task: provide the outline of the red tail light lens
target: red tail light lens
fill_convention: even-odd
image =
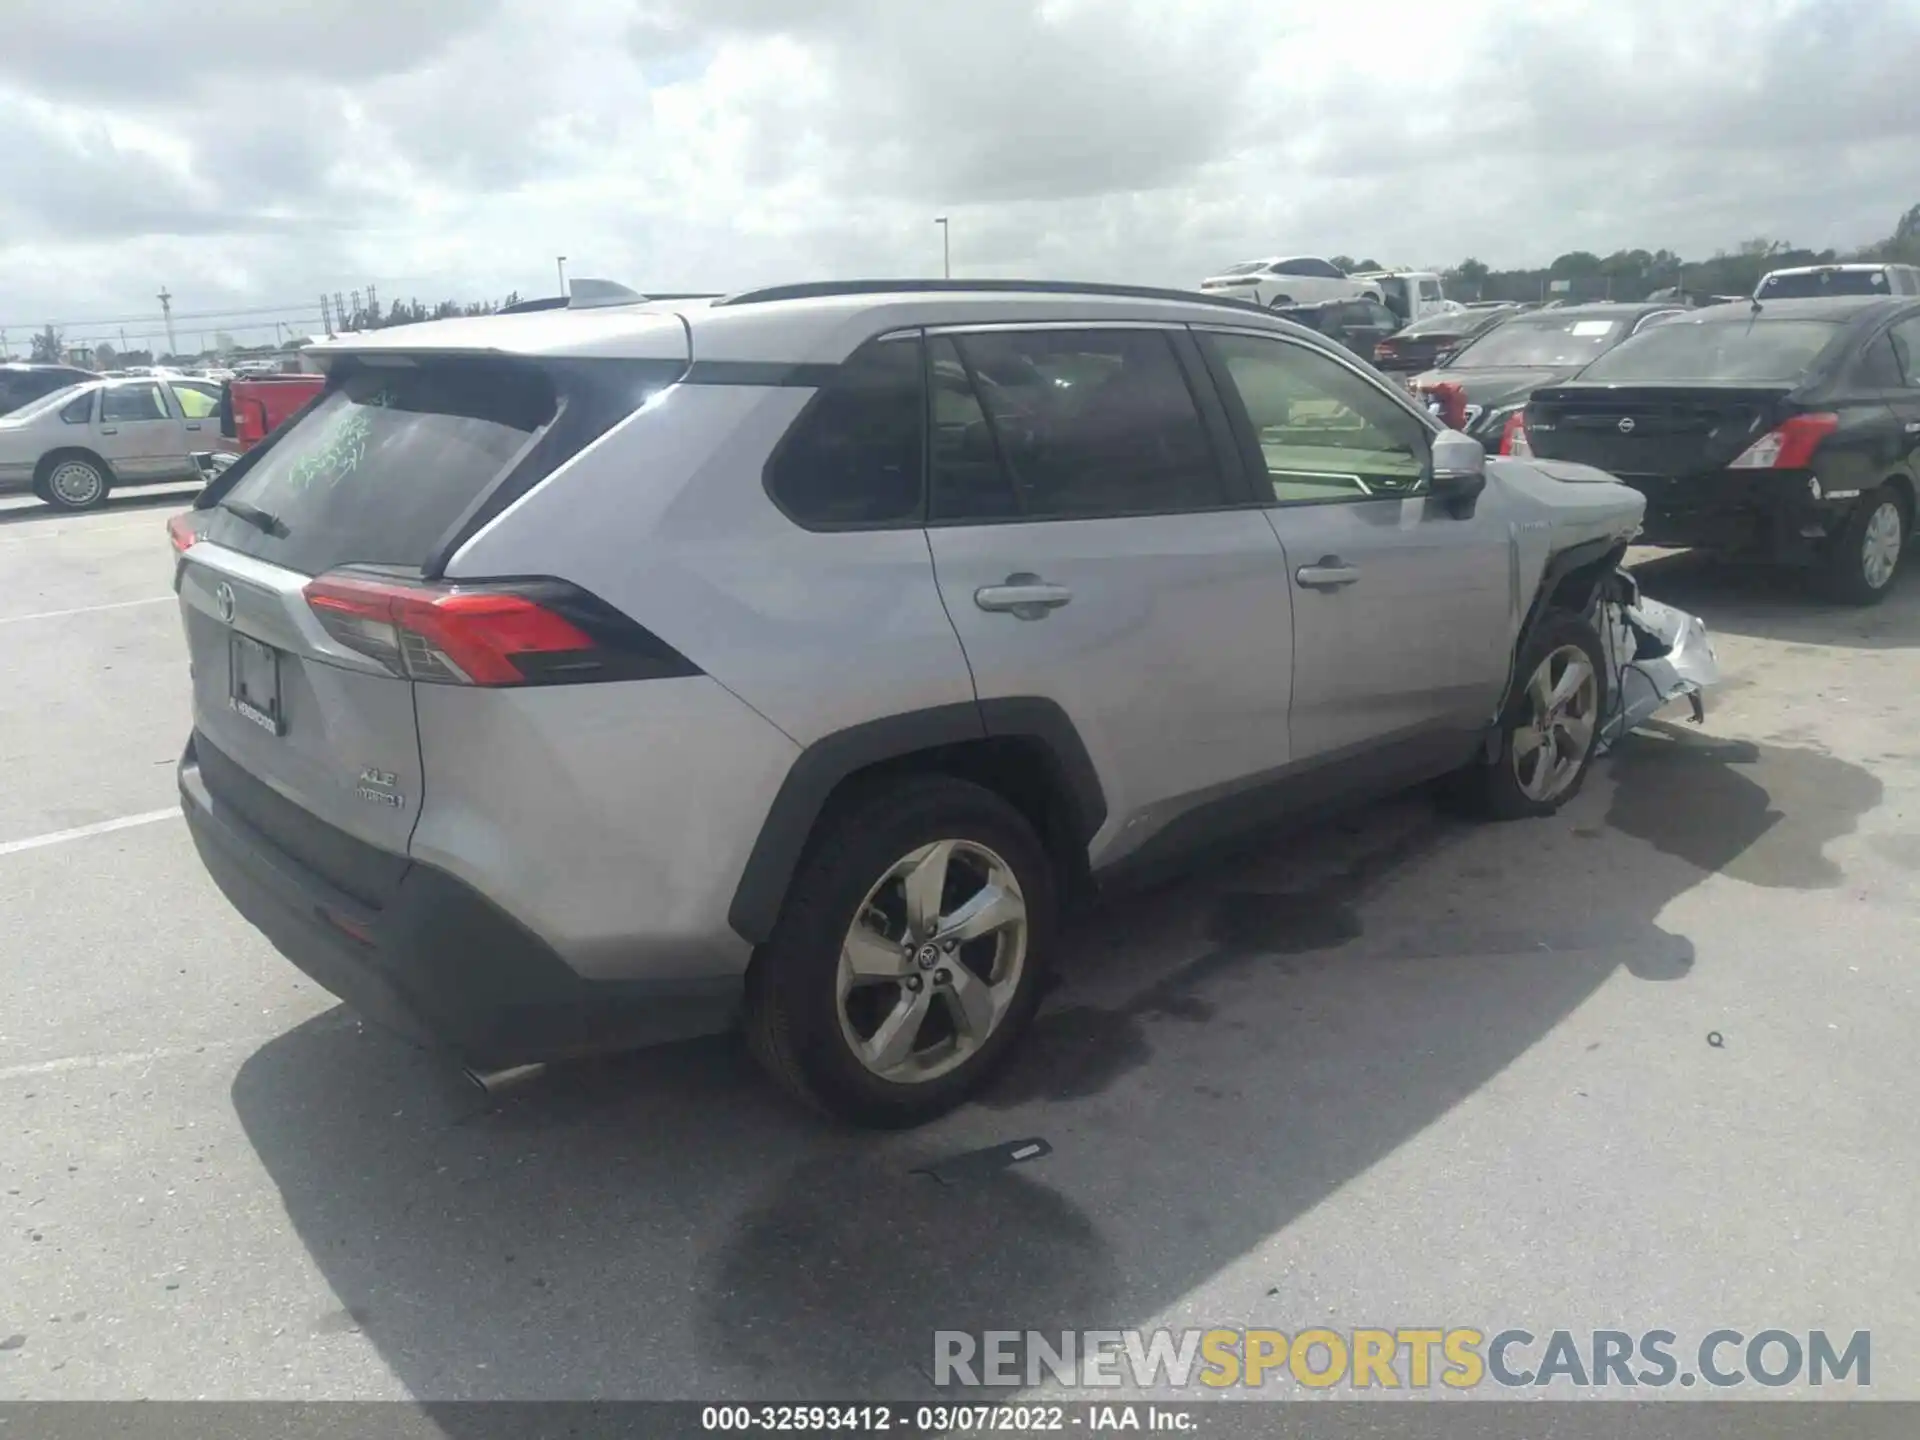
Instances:
[[[1503,427],[1497,453],[1506,456],[1532,457],[1533,452],[1526,429],[1523,411],[1517,411],[1508,417]]]
[[[699,674],[697,668],[650,633],[590,595],[560,581],[537,581],[475,586],[438,586],[401,582],[347,572],[333,572],[310,581],[302,593],[327,633],[342,645],[379,661],[399,676],[431,683],[500,687]]]
[[[191,512],[170,517],[166,525],[168,536],[175,554],[183,553],[198,541],[198,535],[194,527]]]
[[[1807,467],[1821,442],[1838,428],[1839,418],[1836,414],[1821,412],[1792,417],[1748,447],[1728,468],[1735,469],[1797,469]]]
[[[1398,352],[1397,346],[1390,342],[1382,342],[1376,344],[1374,351],[1375,359],[1382,360],[1393,358]]]

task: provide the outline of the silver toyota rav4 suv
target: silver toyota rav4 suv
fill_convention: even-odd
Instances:
[[[393,328],[315,345],[330,378],[308,409],[219,478],[171,528],[192,667],[194,729],[178,778],[203,863],[235,906],[302,970],[371,1019],[446,1048],[480,1071],[717,1032],[741,1021],[771,1074],[813,1104],[868,1125],[913,1124],[978,1089],[1030,1022],[1067,902],[1274,822],[1436,778],[1495,817],[1548,814],[1581,785],[1609,686],[1591,615],[1641,514],[1642,498],[1596,471],[1544,461],[1490,459],[1332,342],[1242,304],[1175,292],[1034,282],[858,282],[659,302],[600,285],[565,308]]]

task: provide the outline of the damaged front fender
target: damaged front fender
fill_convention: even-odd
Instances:
[[[1687,696],[1695,724],[1704,720],[1704,689],[1720,680],[1718,661],[1704,624],[1699,618],[1643,596],[1632,573],[1620,569],[1610,576],[1602,592],[1598,627],[1609,675],[1608,706],[1595,743],[1595,753],[1602,753],[1670,702]]]

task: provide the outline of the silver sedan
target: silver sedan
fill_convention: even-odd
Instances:
[[[56,392],[0,418],[0,492],[26,488],[56,508],[79,511],[99,507],[114,486],[192,480],[202,473],[194,455],[221,449],[217,385],[179,377],[133,377],[81,383]]]

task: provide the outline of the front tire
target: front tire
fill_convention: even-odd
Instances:
[[[53,508],[69,512],[83,512],[99,508],[105,502],[111,487],[110,477],[102,463],[84,455],[68,454],[53,458],[36,478],[36,491]]]
[[[1892,486],[1883,486],[1860,499],[1846,525],[1830,542],[1818,575],[1821,588],[1832,598],[1851,605],[1864,606],[1880,603],[1890,591],[1911,529],[1912,516],[1904,496]]]
[[[984,1085],[1020,1038],[1039,1003],[1041,972],[1050,958],[1055,917],[1055,880],[1046,852],[1025,819],[996,793],[948,776],[905,778],[831,818],[798,869],[773,936],[755,962],[748,984],[747,1030],[750,1047],[769,1075],[813,1108],[865,1126],[895,1129],[925,1122],[961,1103]]]
[[[1517,666],[1514,688],[1500,717],[1496,753],[1455,777],[1454,792],[1468,810],[1491,820],[1549,816],[1578,794],[1592,762],[1601,719],[1606,713],[1609,692],[1600,637],[1585,618],[1551,611],[1528,639]]]

